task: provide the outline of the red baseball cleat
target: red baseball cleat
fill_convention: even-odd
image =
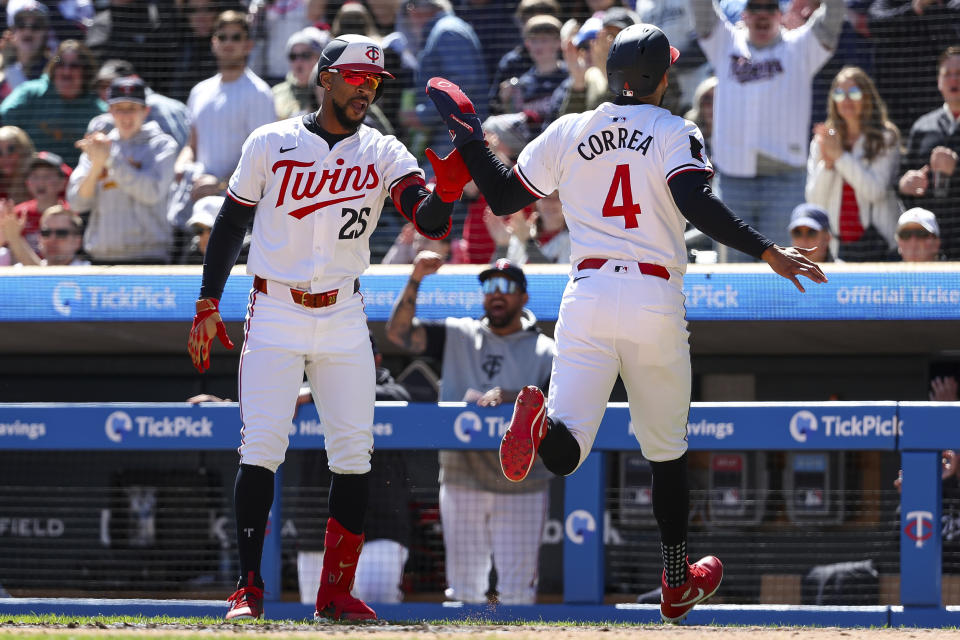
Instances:
[[[713,556],[707,556],[690,565],[688,560],[688,579],[681,587],[671,588],[667,586],[665,572],[662,576],[661,597],[661,616],[663,621],[675,624],[679,623],[687,616],[694,606],[706,600],[716,592],[721,582],[723,574],[723,567],[719,559]]]
[[[225,617],[226,620],[243,619],[258,619],[262,617],[263,613],[263,590],[255,586],[245,586],[240,588],[228,598],[228,602],[231,602],[231,606]]]
[[[350,621],[373,620],[377,619],[376,613],[361,600],[354,597],[348,593],[336,593],[326,594],[322,592],[318,596],[318,603],[326,601],[326,605],[319,603],[314,615],[315,620],[325,619]]]
[[[526,386],[519,393],[515,403],[514,413],[510,424],[502,439],[499,451],[503,474],[510,481],[519,482],[526,478],[535,460],[538,448],[547,430],[546,413],[543,393],[535,386]]]

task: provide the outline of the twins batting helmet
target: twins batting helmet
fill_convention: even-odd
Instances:
[[[383,65],[384,55],[382,47],[375,41],[365,36],[353,34],[344,34],[332,40],[324,47],[316,68],[316,83],[320,85],[320,72],[331,69],[365,72],[378,74],[393,80],[394,76],[386,71]],[[383,90],[382,82],[377,89],[374,101],[379,98]]]
[[[670,45],[666,35],[656,26],[649,24],[636,24],[623,29],[616,37],[608,52],[606,68],[609,87],[614,96],[643,97],[653,94],[666,71],[679,58],[679,51]]]

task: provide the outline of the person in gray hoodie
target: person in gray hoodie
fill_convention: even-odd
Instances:
[[[173,177],[178,143],[154,122],[145,122],[150,109],[146,104],[146,86],[140,77],[128,76],[115,79],[110,85],[107,102],[116,127],[108,133],[94,132],[75,143],[83,153],[67,187],[67,198],[72,210],[91,212],[84,237],[84,246],[94,263],[107,264],[169,263],[173,230],[167,219],[167,202]]]

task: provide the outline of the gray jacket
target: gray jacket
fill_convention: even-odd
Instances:
[[[94,196],[89,199],[81,198],[78,193],[79,185],[90,172],[91,164],[88,154],[82,154],[78,165],[71,175],[67,191],[67,199],[72,209],[79,212],[90,211],[90,217],[84,237],[84,248],[96,261],[155,260],[163,264],[169,261],[173,229],[167,219],[167,207],[177,151],[176,140],[163,132],[155,122],[145,122],[139,133],[129,140],[121,140],[116,129],[108,133],[112,143],[106,174],[98,180]]]

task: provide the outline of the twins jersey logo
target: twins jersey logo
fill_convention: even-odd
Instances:
[[[368,46],[365,54],[368,59],[373,63],[377,63],[381,56],[380,48],[370,45],[372,46]]]
[[[299,220],[318,210],[331,205],[364,198],[367,190],[374,189],[380,185],[380,178],[373,164],[369,164],[364,168],[353,166],[345,168],[338,166],[335,170],[324,169],[318,179],[316,170],[306,171],[316,163],[290,159],[277,161],[272,167],[273,173],[282,172],[281,184],[275,205],[279,210],[289,196],[292,201],[313,200],[325,189],[331,194],[337,194],[345,191],[348,187],[355,192],[362,192],[354,195],[311,202],[305,206],[289,211],[289,215]],[[336,161],[337,165],[342,165],[346,162],[341,158]]]

